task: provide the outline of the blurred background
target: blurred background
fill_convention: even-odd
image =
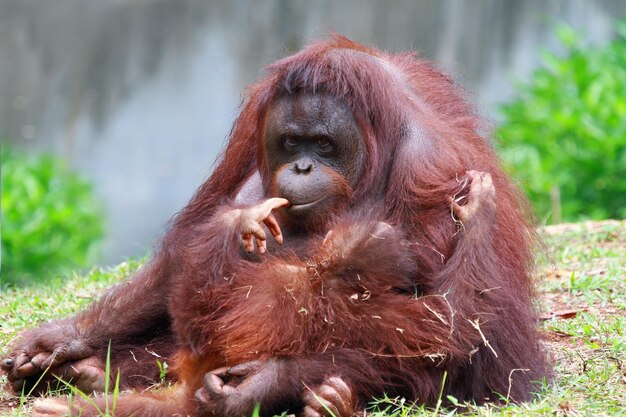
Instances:
[[[626,217],[626,25],[619,19],[626,15],[624,0],[387,0],[308,1],[304,0],[53,0],[0,0],[0,137],[2,141],[2,280],[12,282],[24,277],[45,275],[58,265],[114,264],[128,257],[145,256],[169,219],[185,204],[210,171],[237,114],[244,87],[259,77],[267,64],[334,30],[362,43],[393,51],[415,50],[447,72],[471,93],[470,98],[494,127],[495,143],[511,172],[532,199],[540,223]]]

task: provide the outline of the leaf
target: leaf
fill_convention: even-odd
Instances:
[[[559,310],[539,315],[539,319],[543,321],[549,320],[553,320],[557,318],[562,319],[571,319],[576,317],[579,312],[586,311],[586,309],[579,310],[571,309],[564,310]]]

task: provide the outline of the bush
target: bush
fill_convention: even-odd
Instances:
[[[618,24],[615,40],[603,47],[584,46],[570,27],[560,27],[557,33],[568,51],[563,59],[551,54],[545,55],[545,66],[534,73],[529,83],[521,86],[518,98],[502,108],[504,120],[497,132],[503,143],[502,155],[511,168],[513,175],[518,177],[534,205],[539,217],[553,222],[626,217],[626,21]]]
[[[2,217],[1,240],[1,267],[2,281],[14,283],[45,278],[66,268],[86,265],[95,254],[97,243],[103,233],[103,222],[100,208],[94,199],[90,185],[68,170],[61,161],[49,156],[28,157],[24,154],[4,148],[2,152],[2,178],[1,201]]]

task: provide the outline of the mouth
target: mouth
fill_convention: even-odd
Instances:
[[[293,203],[286,209],[288,210],[295,213],[309,210],[320,202],[325,198],[323,197],[316,200],[310,202],[302,203]]]

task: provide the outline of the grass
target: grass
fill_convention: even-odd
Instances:
[[[487,405],[458,404],[456,409],[416,407],[401,399],[383,399],[378,401],[377,410],[370,413],[372,417],[445,416],[460,414],[467,416],[526,416],[539,415],[562,416],[626,416],[626,220],[551,226],[542,231],[547,251],[543,251],[537,273],[538,287],[538,307],[544,319],[539,325],[555,366],[555,382],[544,387],[533,402],[521,404]],[[93,300],[95,294],[114,283],[120,282],[138,267],[139,262],[126,262],[112,269],[95,269],[84,275],[76,275],[67,280],[57,279],[46,284],[2,291],[0,299],[0,354],[7,353],[6,345],[16,332],[39,322],[70,314]],[[28,416],[28,403],[20,407],[20,399],[13,398],[0,389],[0,416]]]
[[[0,289],[0,357],[4,357],[8,350],[7,344],[19,330],[56,318],[67,316],[77,311],[94,300],[97,294],[114,284],[123,281],[141,265],[139,261],[127,261],[113,268],[95,268],[84,275],[75,274],[69,278],[57,277],[44,284],[37,283],[31,286],[13,289]],[[6,376],[0,376],[0,416],[29,416],[29,404],[22,399],[13,397],[4,390]]]

